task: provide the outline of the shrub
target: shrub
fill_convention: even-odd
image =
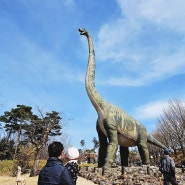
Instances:
[[[14,164],[13,160],[4,160],[0,161],[0,174],[3,175],[12,175],[12,173],[13,167],[15,163]],[[46,164],[46,160],[40,160],[39,165],[39,169],[37,170],[39,170]],[[30,162],[29,160],[28,167],[27,171],[29,171],[31,168],[33,164],[33,160],[31,160]]]
[[[10,175],[12,171],[13,163],[13,161],[11,160],[3,160],[1,161],[0,162],[0,174],[5,175]]]

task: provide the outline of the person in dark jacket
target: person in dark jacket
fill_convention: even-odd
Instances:
[[[75,184],[69,172],[65,166],[64,166],[62,161],[63,157],[63,152],[64,148],[62,143],[55,141],[49,145],[48,148],[49,157],[46,164],[41,170],[38,177],[38,185],[73,185]]]
[[[176,182],[175,171],[175,164],[173,158],[172,159],[169,155],[169,149],[164,149],[164,156],[161,158],[159,166],[159,171],[163,174],[164,180],[164,185],[169,185],[171,181],[172,185],[178,185],[177,180]]]

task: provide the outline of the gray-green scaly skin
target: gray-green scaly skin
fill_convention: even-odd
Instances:
[[[150,135],[148,135],[145,127],[140,123],[125,112],[119,108],[109,103],[102,98],[96,90],[95,85],[95,71],[96,65],[94,48],[92,39],[90,35],[86,29],[80,27],[79,31],[81,35],[86,35],[88,42],[89,53],[87,70],[86,75],[86,90],[89,97],[93,105],[96,110],[98,115],[97,124],[96,126],[100,144],[99,152],[98,167],[106,166],[107,167],[111,167],[112,163],[114,162],[117,149],[119,145],[128,151],[127,147],[138,146],[139,151],[143,164],[150,164],[149,158],[149,154],[147,146],[147,141],[151,143],[162,148],[167,148]],[[128,152],[125,152],[126,158],[128,158]]]

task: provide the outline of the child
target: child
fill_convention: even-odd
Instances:
[[[78,162],[79,152],[77,148],[73,147],[69,148],[66,152],[66,156],[65,154],[66,160],[67,163],[65,165],[66,167],[69,171],[76,185],[76,183],[79,170],[78,167]]]

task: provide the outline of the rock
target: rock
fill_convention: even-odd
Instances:
[[[101,168],[87,167],[80,167],[79,172],[79,176],[83,177],[90,180],[96,184],[103,185],[144,185],[142,184],[149,185],[163,185],[163,177],[161,173],[160,171],[159,173],[158,167],[143,165],[143,166],[136,167],[138,166],[125,167],[123,168],[120,166],[112,168],[105,167]],[[179,185],[183,185],[183,183],[185,180],[185,174],[181,172],[183,171],[177,167],[176,172],[176,177]]]

